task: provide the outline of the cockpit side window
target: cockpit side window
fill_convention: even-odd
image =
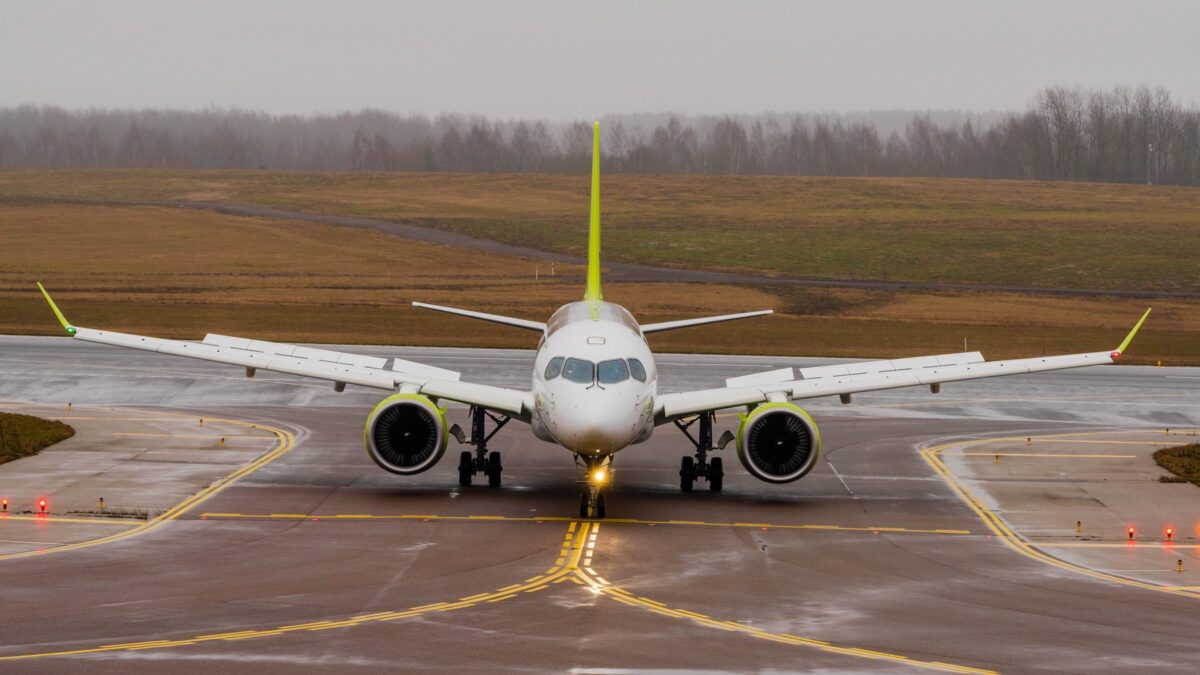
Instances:
[[[647,373],[642,363],[637,358],[631,358],[628,360],[629,368],[633,378],[640,382],[645,382],[647,378]]]
[[[544,376],[546,380],[551,380],[557,377],[561,374],[563,367],[564,357],[553,357],[550,361],[545,369]]]
[[[575,382],[586,384],[592,384],[595,378],[595,365],[593,362],[575,358],[567,358],[563,366],[562,375],[565,379]]]
[[[601,385],[615,384],[629,378],[629,369],[624,359],[615,359],[600,362],[597,367],[597,379]]]

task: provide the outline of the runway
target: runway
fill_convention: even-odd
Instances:
[[[536,440],[518,423],[503,429],[491,445],[504,453],[504,487],[458,487],[452,459],[417,477],[395,477],[376,468],[362,448],[362,422],[379,392],[351,388],[339,395],[328,385],[263,373],[249,381],[236,369],[49,338],[0,337],[0,401],[32,402],[111,423],[177,413],[249,422],[277,439],[255,465],[146,532],[72,550],[0,558],[4,618],[0,628],[0,667],[7,672],[124,672],[139,667],[178,672],[262,672],[400,669],[479,672],[775,671],[1122,672],[1145,668],[1200,670],[1200,597],[1107,581],[1014,552],[921,452],[956,439],[1196,426],[1200,423],[1200,370],[1177,368],[1109,367],[946,385],[938,396],[912,389],[857,396],[851,406],[824,399],[805,404],[820,424],[826,450],[821,466],[800,482],[779,486],[756,482],[729,455],[724,493],[679,492],[677,470],[687,442],[670,426],[618,455],[606,521],[580,521],[576,515],[576,472],[566,451]],[[354,351],[412,359],[460,371],[471,381],[527,388],[532,351],[370,347]],[[725,377],[818,361],[793,358],[661,355],[662,392],[719,385]],[[46,519],[43,534],[69,523]],[[0,487],[13,468],[0,466]],[[169,428],[164,444],[184,434]],[[736,423],[722,416],[717,432]]]

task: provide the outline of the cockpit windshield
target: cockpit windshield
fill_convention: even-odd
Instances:
[[[575,383],[610,385],[619,383],[632,377],[640,382],[645,382],[647,374],[641,362],[636,359],[614,359],[602,361],[598,364],[584,359],[574,358],[554,357],[548,364],[544,374],[546,381],[560,376]]]
[[[629,369],[624,359],[615,359],[599,362],[597,369],[597,378],[599,383],[603,385],[615,384],[629,378]]]
[[[563,366],[562,375],[565,379],[578,383],[589,384],[593,383],[595,376],[595,365],[593,362],[576,358],[567,358]]]

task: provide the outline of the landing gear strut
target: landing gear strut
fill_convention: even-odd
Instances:
[[[583,467],[585,474],[579,502],[579,518],[584,519],[597,519],[604,518],[606,514],[605,496],[604,491],[611,480],[611,456],[600,458],[584,457],[576,454],[576,464]]]
[[[695,456],[682,456],[679,474],[681,491],[688,492],[692,491],[695,481],[702,478],[708,481],[710,491],[719,492],[723,486],[723,462],[720,457],[708,458],[708,453],[713,450],[712,426],[715,419],[715,412],[706,412],[686,422],[676,419],[675,424],[695,447]],[[721,450],[735,438],[727,429],[721,437],[716,449]],[[698,423],[698,437],[693,437],[689,428]]]
[[[488,452],[487,443],[511,418],[504,415],[498,415],[477,406],[471,406],[469,413],[471,420],[471,434],[469,440],[457,424],[451,427],[450,432],[461,444],[468,444],[476,446],[474,452],[462,450],[458,467],[460,485],[467,486],[471,485],[473,476],[478,473],[487,475],[489,487],[498,487],[501,483],[502,466],[500,452]],[[491,432],[486,432],[486,422],[490,418],[495,425]]]

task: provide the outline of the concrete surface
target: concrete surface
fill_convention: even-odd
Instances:
[[[1189,483],[1161,483],[1160,478],[1169,474],[1154,462],[1152,455],[1158,449],[1198,442],[1200,432],[1196,428],[1065,433],[950,444],[939,452],[959,483],[1026,541],[1050,555],[1097,571],[1170,588],[1200,592],[1200,489]]]
[[[163,411],[76,405],[71,407],[0,401],[0,409],[63,421],[76,429],[76,435],[35,455],[0,467],[0,497],[9,499],[8,513],[1,513],[0,556],[110,535],[114,528],[131,527],[157,516],[226,475],[271,450],[279,441],[274,434],[244,423],[180,415]],[[48,502],[44,511],[37,504],[42,498]]]
[[[338,395],[324,385],[271,376],[245,380],[237,369],[44,338],[0,338],[0,397],[49,404],[115,404],[247,420],[279,428],[296,439],[292,447],[152,532],[62,552],[0,561],[5,622],[0,623],[0,659],[5,672],[126,672],[137,669],[183,672],[317,672],[394,669],[473,672],[786,671],[1126,672],[1137,669],[1200,670],[1200,599],[1098,578],[1017,552],[972,509],[921,451],[961,439],[1200,425],[1200,375],[1189,369],[1113,367],[949,385],[940,396],[906,390],[808,404],[821,427],[827,454],[812,475],[784,487],[760,483],[729,462],[725,493],[679,493],[676,472],[686,444],[670,427],[618,456],[607,521],[599,527],[574,519],[576,472],[564,450],[536,441],[518,424],[501,431],[492,445],[505,454],[505,487],[459,489],[452,461],[406,479],[377,470],[361,447],[361,422],[379,393],[357,390]],[[526,386],[531,352],[370,348],[361,351],[424,360],[484,383]],[[666,390],[718,385],[724,377],[813,360],[665,355],[660,360]]]

